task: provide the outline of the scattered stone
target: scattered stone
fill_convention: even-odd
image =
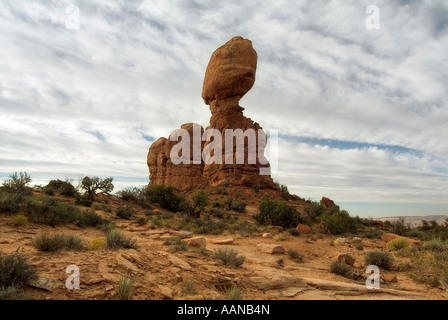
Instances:
[[[292,287],[295,288],[306,288],[307,286],[305,282],[300,278],[291,275],[287,273],[283,273],[279,270],[276,270],[276,273],[264,274],[264,272],[262,276],[255,276],[248,279],[250,284],[260,290],[264,290],[283,289]]]
[[[186,271],[191,271],[192,269],[190,265],[185,261],[173,255],[170,255],[168,258],[169,260],[174,266]]]
[[[118,266],[136,273],[139,274],[143,273],[144,272],[137,267],[131,262],[125,258],[121,255],[118,255],[116,259],[117,263]]]
[[[264,233],[262,236],[262,238],[269,238],[267,239],[273,238],[273,235],[270,233]]]
[[[311,228],[307,225],[303,224],[299,224],[296,228],[297,231],[301,234],[310,234],[311,232]]]
[[[159,285],[158,286],[160,292],[164,297],[170,300],[173,299],[173,293],[172,289],[169,288],[165,286]]]
[[[55,279],[45,277],[41,276],[36,276],[38,277],[35,277],[29,281],[29,285],[36,288],[48,291],[51,291],[59,287],[62,287],[62,283],[59,281]]]
[[[334,240],[334,245],[345,245],[347,242],[346,238],[336,238],[338,239]]]
[[[356,260],[353,257],[346,253],[340,253],[338,254],[337,255],[337,259],[341,264],[342,262],[344,263],[351,266],[354,266]]]
[[[225,245],[234,244],[234,241],[236,241],[232,238],[229,238],[225,239],[216,239],[209,241],[213,244],[220,245]]]
[[[173,236],[180,237],[178,238],[185,239],[191,238],[193,237],[193,233],[188,231],[172,231],[171,234]]]
[[[285,249],[283,246],[274,244],[258,244],[256,249],[264,253],[273,254],[283,254],[285,253]]]
[[[207,243],[206,239],[203,237],[196,237],[192,238],[184,240],[185,243],[191,246],[200,247],[206,247]]]
[[[389,283],[397,283],[398,281],[397,275],[395,274],[387,274],[383,276],[385,281]]]

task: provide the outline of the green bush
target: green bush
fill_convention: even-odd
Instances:
[[[310,223],[313,222],[317,222],[319,217],[326,213],[326,210],[324,206],[318,203],[314,202],[310,202],[311,205],[306,209],[307,217]]]
[[[342,211],[338,211],[332,214],[326,213],[320,216],[318,220],[320,220],[325,228],[330,231],[334,235],[339,235],[351,233],[356,233],[360,223],[357,218],[350,217],[347,211],[343,210]]]
[[[3,182],[3,187],[6,192],[11,193],[26,195],[31,195],[31,189],[27,185],[32,181],[30,176],[25,172],[20,172],[19,175],[16,171],[15,173],[11,175],[9,179]]]
[[[225,210],[224,210],[220,208],[212,208],[209,210],[212,215],[217,218],[223,218],[225,215]]]
[[[185,198],[183,195],[179,195],[174,192],[174,188],[172,186],[156,185],[152,185],[147,188],[146,195],[147,201],[151,203],[157,203],[162,207],[168,210],[175,212],[179,212],[185,210]]]
[[[252,187],[255,193],[259,193],[260,187],[257,185],[253,185],[253,187]]]
[[[239,255],[239,252],[235,250],[226,248],[220,248],[216,250],[214,254],[214,258],[218,259],[224,262],[225,265],[238,267],[242,265],[243,264],[245,260],[245,256]]]
[[[48,190],[53,190],[48,192],[53,192],[58,191],[61,195],[65,196],[74,197],[77,192],[76,189],[70,182],[57,179],[58,180],[52,180],[43,188],[45,193],[47,189]]]
[[[49,226],[54,226],[62,224],[73,223],[79,219],[80,215],[80,210],[76,207],[71,204],[63,202],[59,202],[47,197],[34,197],[27,200],[25,208],[25,214],[28,218],[30,222],[51,225]]]
[[[295,250],[290,248],[290,249],[287,250],[287,252],[288,256],[292,259],[296,259],[297,260],[301,259],[301,257],[299,253]]]
[[[230,209],[241,213],[245,212],[246,210],[247,203],[243,201],[232,201],[231,206],[230,204]]]
[[[61,250],[82,250],[82,239],[76,236],[70,235],[61,234],[49,235],[45,233],[32,240],[32,244],[38,251],[47,252],[53,252]]]
[[[145,206],[147,193],[147,188],[146,186],[138,188],[138,187],[129,188],[122,190],[118,191],[117,194],[123,200],[129,202],[133,202],[143,207]]]
[[[333,262],[331,265],[330,272],[335,274],[340,275],[347,278],[352,278],[353,274],[353,273],[348,266],[344,263],[337,261],[333,261]]]
[[[45,194],[46,195],[50,196],[54,196],[56,192],[56,190],[52,188],[48,187],[44,187],[42,190]]]
[[[235,286],[231,287],[226,293],[228,298],[228,300],[242,300],[242,295],[240,289]]]
[[[148,220],[144,217],[137,217],[135,220],[135,221],[139,226],[143,226],[146,225],[147,221]]]
[[[10,287],[15,287],[20,288],[26,286],[29,282],[35,275],[35,270],[32,266],[28,264],[27,260],[22,254],[12,253],[14,254],[4,255],[0,254],[0,282],[1,286],[5,288]]]
[[[30,300],[32,299],[21,290],[14,286],[10,286],[6,287],[0,286],[0,301],[13,300],[17,301],[20,300]]]
[[[401,249],[406,248],[410,246],[409,240],[407,238],[403,237],[399,237],[389,241],[386,245],[387,249],[388,249],[391,251],[396,251]]]
[[[79,220],[76,224],[80,227],[85,227],[89,226],[93,227],[97,227],[107,223],[109,221],[107,220],[102,218],[100,215],[96,214],[94,210],[90,209],[91,210],[84,210],[81,214]]]
[[[116,213],[117,217],[124,219],[130,219],[135,215],[135,211],[128,205],[127,204],[124,208],[123,206],[116,209]]]
[[[280,226],[284,229],[293,228],[297,226],[301,222],[301,218],[299,213],[292,207],[283,202],[277,202],[266,199],[264,199],[259,206],[260,213],[254,216],[256,222],[261,225],[269,225]]]
[[[0,193],[0,213],[15,213],[19,211],[22,203],[25,198],[22,194],[14,193]]]
[[[201,212],[205,210],[205,208],[209,203],[208,195],[206,191],[204,190],[200,190],[196,192],[192,198],[193,202],[191,203],[187,203],[186,205],[185,212],[191,216],[196,217],[200,217]]]
[[[365,263],[368,265],[376,265],[377,267],[389,270],[392,268],[394,261],[393,257],[388,253],[387,252],[375,251],[370,251],[366,253],[365,258]]]
[[[448,251],[448,245],[443,241],[439,238],[435,238],[437,239],[434,239],[424,243],[423,248],[434,252],[439,252]]]
[[[28,218],[26,216],[22,215],[16,215],[18,216],[14,217],[13,222],[14,226],[22,226],[27,224],[28,222]]]
[[[106,244],[107,248],[111,250],[126,249],[134,249],[138,246],[136,246],[136,241],[132,239],[125,237],[122,233],[115,229],[112,229],[107,232],[106,240]]]
[[[88,207],[92,206],[93,202],[89,197],[87,193],[82,194],[76,193],[75,196],[75,203],[76,205],[80,205]]]

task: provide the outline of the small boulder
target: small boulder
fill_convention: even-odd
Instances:
[[[337,260],[341,263],[343,262],[348,265],[353,266],[354,266],[355,262],[355,258],[354,258],[348,254],[344,253],[343,254],[339,253],[338,255],[337,253]]]
[[[285,249],[283,246],[274,244],[258,244],[256,249],[264,253],[273,254],[283,254],[285,253]]]
[[[209,241],[213,244],[219,245],[223,245],[234,244],[234,240],[233,238],[229,238],[227,239],[216,239]]]
[[[311,228],[307,225],[303,224],[299,224],[296,228],[297,231],[301,234],[310,234],[311,232]]]
[[[389,283],[396,283],[398,282],[397,275],[395,274],[386,274],[388,275],[384,275],[384,280]]]
[[[206,239],[203,237],[192,237],[194,238],[186,239],[184,241],[185,243],[191,246],[198,247],[206,247],[207,243]]]
[[[172,230],[171,235],[178,237],[182,239],[186,239],[191,238],[193,237],[193,233],[188,231],[173,231]]]
[[[338,239],[334,240],[334,245],[345,245],[347,242],[346,238],[336,238]]]
[[[262,236],[262,238],[269,238],[267,239],[273,238],[273,235],[270,233],[264,233]]]

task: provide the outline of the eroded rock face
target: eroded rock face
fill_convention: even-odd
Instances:
[[[257,61],[257,55],[250,41],[239,37],[235,37],[214,52],[207,68],[205,76],[202,96],[206,104],[210,106],[212,115],[208,129],[214,129],[222,136],[221,157],[216,146],[211,153],[204,153],[210,156],[202,160],[193,157],[193,139],[190,139],[190,157],[180,165],[173,162],[172,148],[182,140],[170,141],[170,139],[161,138],[154,143],[149,150],[148,157],[148,165],[150,172],[150,184],[163,185],[171,185],[181,191],[190,190],[210,186],[216,186],[227,180],[232,185],[243,185],[250,186],[257,185],[261,188],[277,188],[269,174],[270,167],[264,155],[266,136],[260,125],[243,115],[243,109],[239,104],[239,100],[254,86]],[[228,150],[232,150],[226,162],[226,129],[232,129],[235,134],[240,129],[242,134],[250,133],[254,139],[245,139],[243,149],[236,147],[236,138],[232,149],[228,143]],[[203,134],[204,130],[201,127],[202,141],[200,148],[201,155],[205,147],[209,151],[213,145],[214,138],[207,139],[208,134]],[[180,128],[192,133],[194,124],[186,124]],[[266,169],[267,173],[260,174],[260,168]],[[214,161],[206,161],[213,157]],[[239,163],[236,159],[243,159]],[[249,144],[254,147],[249,149]]]

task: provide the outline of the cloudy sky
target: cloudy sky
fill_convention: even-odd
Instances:
[[[448,1],[249,1],[152,0],[144,1],[0,1],[0,182],[16,171],[27,171],[35,184],[45,183],[52,178],[77,180],[84,175],[113,176],[117,189],[148,183],[147,151],[153,141],[162,136],[166,137],[183,123],[197,122],[207,126],[211,114],[201,97],[203,79],[208,62],[214,50],[237,35],[251,40],[258,55],[258,66],[254,88],[239,102],[247,115],[268,131],[278,129],[278,169],[273,178],[301,197],[318,200],[323,196],[330,197],[354,215],[377,217],[399,215],[448,214]],[[378,7],[378,19],[365,10],[370,5]],[[365,21],[379,23],[380,29],[367,28]],[[76,23],[75,11],[79,9],[79,30]]]

